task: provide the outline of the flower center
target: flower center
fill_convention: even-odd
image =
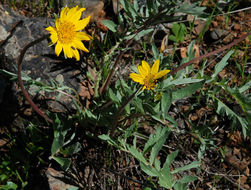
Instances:
[[[74,31],[75,25],[73,23],[69,22],[65,22],[61,23],[57,31],[59,41],[64,44],[67,44],[72,42],[74,38],[75,34],[75,29]]]
[[[156,84],[156,80],[154,80],[154,75],[150,74],[146,76],[144,80],[144,84],[148,90],[150,89],[154,89],[156,85],[155,82]]]

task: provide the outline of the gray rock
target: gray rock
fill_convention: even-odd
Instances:
[[[41,82],[49,84],[51,78],[55,81],[60,79],[60,82],[64,85],[79,91],[82,86],[81,82],[85,80],[86,76],[84,72],[86,65],[83,61],[77,62],[73,59],[64,59],[63,52],[59,58],[55,54],[54,46],[49,47],[50,39],[43,41],[28,49],[25,55],[22,65],[22,71],[33,79],[41,78]],[[17,22],[22,21],[22,24],[18,25],[12,35],[2,47],[3,51],[3,56],[5,56],[8,61],[4,66],[0,65],[0,67],[15,73],[17,72],[17,59],[22,49],[29,43],[48,33],[45,28],[49,26],[54,26],[54,20],[46,18],[28,18],[18,14],[6,6],[0,5],[0,39],[3,40],[7,37],[10,30]],[[66,111],[70,109],[75,109],[73,102],[70,96],[62,95],[59,100],[58,108],[56,102],[52,103],[47,102],[49,106],[53,104],[52,109],[62,112]],[[55,101],[58,94],[58,92],[50,93],[45,93],[42,91],[37,93],[37,88],[30,87],[28,91],[33,95],[40,98],[51,99]],[[4,87],[0,93],[0,98],[4,91]],[[0,86],[3,87],[3,81]],[[77,75],[77,77],[75,73],[81,73]],[[62,108],[61,104],[65,105]]]

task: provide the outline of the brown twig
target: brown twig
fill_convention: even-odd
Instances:
[[[6,44],[4,43],[8,43],[7,42],[12,36],[17,26],[21,25],[23,22],[22,20],[19,21],[13,24],[9,32],[8,31],[8,36],[6,37],[7,38],[1,41],[0,42],[0,46],[4,46]]]
[[[24,47],[21,52],[18,58],[18,63],[17,61],[18,67],[18,79],[19,85],[26,99],[34,110],[41,116],[46,120],[51,123],[53,123],[53,121],[40,110],[32,100],[29,95],[25,89],[22,81],[21,72],[22,66],[21,68],[22,61],[26,52],[29,48],[42,41],[46,39],[51,35],[48,34],[43,36],[42,37],[31,42]]]
[[[249,33],[242,35],[242,36],[231,43],[221,48],[214,51],[201,56],[193,59],[182,65],[178,67],[169,73],[171,75],[176,73],[180,70],[198,61],[202,61],[201,60],[211,56],[214,55],[215,55],[237,44],[250,35],[251,35],[251,33]]]

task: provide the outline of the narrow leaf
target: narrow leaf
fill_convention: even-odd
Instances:
[[[116,30],[117,26],[112,20],[102,20],[102,22],[101,20],[102,24],[104,24],[107,28],[113,32],[114,32],[118,31]]]

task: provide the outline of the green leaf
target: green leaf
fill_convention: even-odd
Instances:
[[[101,21],[103,25],[104,24],[107,28],[113,32],[116,32],[117,31],[116,27],[117,29],[117,25],[111,20],[103,20]]]
[[[159,141],[159,139],[163,136],[161,135],[165,135],[168,136],[170,132],[169,130],[168,132],[168,128],[166,128],[158,127],[156,130],[156,134],[150,134],[149,138],[144,147],[143,153],[145,154],[148,150],[149,152],[149,149],[151,149],[155,143]]]
[[[165,132],[163,133],[162,133],[160,137],[156,143],[152,148],[150,156],[150,165],[152,165],[154,163],[155,159],[157,156],[159,152],[166,140],[168,136],[169,132]]]
[[[65,190],[79,190],[79,188],[77,187],[70,187]]]
[[[154,167],[159,171],[161,170],[161,166],[160,168],[161,164],[161,163],[159,159],[155,159],[154,163]]]
[[[128,146],[128,151],[137,159],[141,162],[145,164],[147,164],[147,162],[145,158],[142,153],[143,152],[139,152],[134,146],[129,147],[131,146]]]
[[[0,186],[0,190],[16,190],[18,187],[16,184],[10,181],[8,181],[6,185],[2,185]]]
[[[148,175],[154,177],[161,175],[160,174],[158,170],[154,168],[149,165],[147,165],[142,162],[140,162],[140,166],[143,171]]]
[[[142,103],[143,101],[139,98],[134,98],[131,102],[132,105],[136,107],[134,108],[138,109],[136,110],[143,114],[145,114],[145,110]]]
[[[249,81],[244,85],[240,88],[239,87],[239,92],[242,93],[251,88],[251,80]]]
[[[172,85],[178,85],[187,84],[200,82],[204,80],[205,79],[200,79],[186,78],[180,78],[170,81],[168,84],[167,83],[165,87]]]
[[[188,189],[187,184],[176,182],[175,186],[174,184],[174,189],[177,190],[187,190]]]
[[[67,155],[68,156],[74,154],[75,154],[81,150],[81,145],[78,141],[77,143],[71,145],[66,148],[65,150],[61,151],[61,153]]]
[[[99,135],[98,137],[103,140],[108,142],[109,144],[118,148],[120,148],[120,147],[115,141],[111,139],[109,135],[103,134],[104,135]]]
[[[166,115],[168,115],[168,112],[171,105],[172,99],[172,95],[170,91],[168,90],[167,92],[163,92],[161,99],[161,109],[163,118],[166,119]]]
[[[181,183],[189,183],[194,181],[198,179],[196,176],[186,176],[184,177],[177,182]]]
[[[175,35],[171,35],[170,34],[169,39],[176,42],[183,42],[187,33],[186,27],[183,23],[177,24],[179,23],[174,23],[172,27],[172,31],[174,34]]]
[[[54,137],[51,149],[51,154],[54,155],[63,147],[64,143],[64,136],[60,133],[55,137]]]
[[[204,9],[205,11],[206,7],[201,7],[197,6],[194,4],[188,5],[190,4],[184,3],[182,3],[178,9],[175,9],[175,12],[179,12],[184,13],[195,15],[200,15],[204,14]]]
[[[118,104],[120,101],[118,97],[114,94],[111,88],[109,88],[108,93],[108,94],[110,98],[113,102]]]
[[[155,61],[157,59],[159,59],[159,52],[155,44],[153,42],[152,45],[152,50],[154,57]]]
[[[148,34],[154,30],[155,29],[151,28],[149,29],[143,30],[137,34],[132,34],[128,36],[127,36],[123,39],[129,40],[133,38],[135,38],[136,41],[140,40],[141,38],[142,37]]]
[[[67,171],[70,166],[71,162],[71,159],[67,158],[58,157],[57,155],[57,157],[55,156],[51,157],[57,162],[58,162],[64,171]]]
[[[173,101],[176,100],[182,99],[186,97],[188,97],[199,89],[202,88],[204,82],[197,82],[199,83],[195,83],[187,86],[183,88],[177,90],[172,93],[172,99]]]
[[[175,180],[174,182],[173,177],[169,170],[166,170],[162,172],[160,176],[159,174],[159,179],[158,183],[162,186],[168,189],[171,189],[175,183]]]
[[[214,74],[213,72],[212,78],[214,78],[219,74],[217,73],[221,72],[228,63],[227,61],[234,52],[233,50],[232,50],[228,52],[222,59],[215,67]]]
[[[120,2],[126,13],[133,21],[134,23],[137,19],[141,19],[138,17],[138,15],[136,11],[132,5],[128,0],[120,0]]]
[[[235,120],[233,121],[238,120],[241,125],[244,138],[246,138],[246,133],[248,128],[248,124],[246,120],[243,118],[239,116],[233,111],[225,104],[223,102],[216,98],[218,103],[217,112],[219,114],[225,114],[230,117],[228,118]]]
[[[200,162],[199,161],[196,161],[192,162],[193,163],[187,165],[183,167],[178,168],[170,172],[173,174],[187,170],[194,168],[196,168],[200,166]]]
[[[168,155],[162,169],[164,172],[169,171],[170,171],[170,167],[169,169],[170,164],[171,164],[178,154],[178,150],[175,151]]]

